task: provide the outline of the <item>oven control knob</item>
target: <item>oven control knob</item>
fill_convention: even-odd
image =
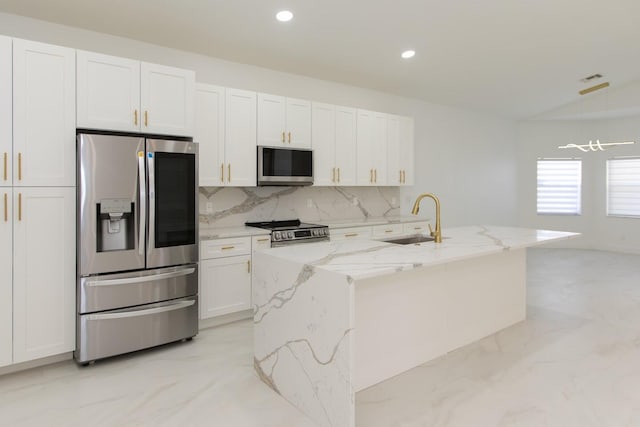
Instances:
[[[313,229],[311,232],[312,236],[318,236],[318,231],[317,229]]]
[[[280,240],[281,236],[281,232],[277,231],[274,234],[274,239],[276,240]]]
[[[294,238],[294,234],[293,231],[289,231],[287,234],[288,238],[292,239]]]

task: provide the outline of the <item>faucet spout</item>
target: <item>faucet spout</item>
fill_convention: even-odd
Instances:
[[[435,230],[431,230],[431,227],[429,227],[431,231],[430,234],[434,239],[435,243],[441,243],[442,241],[441,227],[440,202],[437,196],[431,193],[421,193],[417,198],[412,209],[412,214],[417,215],[419,211],[420,207],[420,202],[425,198],[430,198],[435,201],[436,215],[436,225]]]

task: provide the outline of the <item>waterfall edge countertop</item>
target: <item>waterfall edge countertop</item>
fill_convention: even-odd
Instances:
[[[499,252],[533,246],[555,240],[567,239],[579,236],[579,233],[500,226],[479,225],[472,226],[445,228],[443,232],[443,242],[438,244],[432,241],[416,244],[402,245],[367,239],[335,241],[268,249],[269,255],[321,269],[343,274],[354,280],[394,273],[420,267],[424,267],[467,259]]]

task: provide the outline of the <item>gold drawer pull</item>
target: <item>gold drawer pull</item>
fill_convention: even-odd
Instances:
[[[228,167],[228,177],[227,182],[230,183],[231,183],[231,165],[229,162]]]
[[[144,115],[144,123],[145,127],[148,127],[148,111],[145,110]]]
[[[422,227],[414,227],[414,230],[421,230],[424,228]]]
[[[226,247],[222,247],[221,250],[230,250],[235,248],[235,246],[224,246]]]
[[[349,234],[345,234],[345,237],[349,238],[350,237],[355,237],[359,235],[359,233],[347,233]]]
[[[138,124],[138,112],[136,108],[134,111],[134,125],[137,126]]]
[[[393,230],[385,230],[385,233],[389,233],[393,232]]]
[[[337,182],[340,183],[340,169],[338,166],[337,171]]]
[[[290,145],[291,141],[291,132],[288,132],[288,142]]]
[[[221,167],[221,173],[220,182],[224,183],[224,165],[222,162]]]
[[[256,240],[258,241],[256,242],[266,242],[270,240],[271,239],[265,238],[261,238]]]
[[[285,133],[283,130],[282,135],[282,142],[285,143]]]

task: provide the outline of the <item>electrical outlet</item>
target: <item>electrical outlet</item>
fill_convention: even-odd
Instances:
[[[211,202],[207,202],[206,205],[206,213],[208,214],[213,213],[213,203]]]
[[[308,200],[307,198],[307,208],[312,208],[313,206],[313,201],[310,197]]]
[[[358,198],[356,197],[355,196],[352,200],[352,204],[353,206],[357,206],[359,202]]]

